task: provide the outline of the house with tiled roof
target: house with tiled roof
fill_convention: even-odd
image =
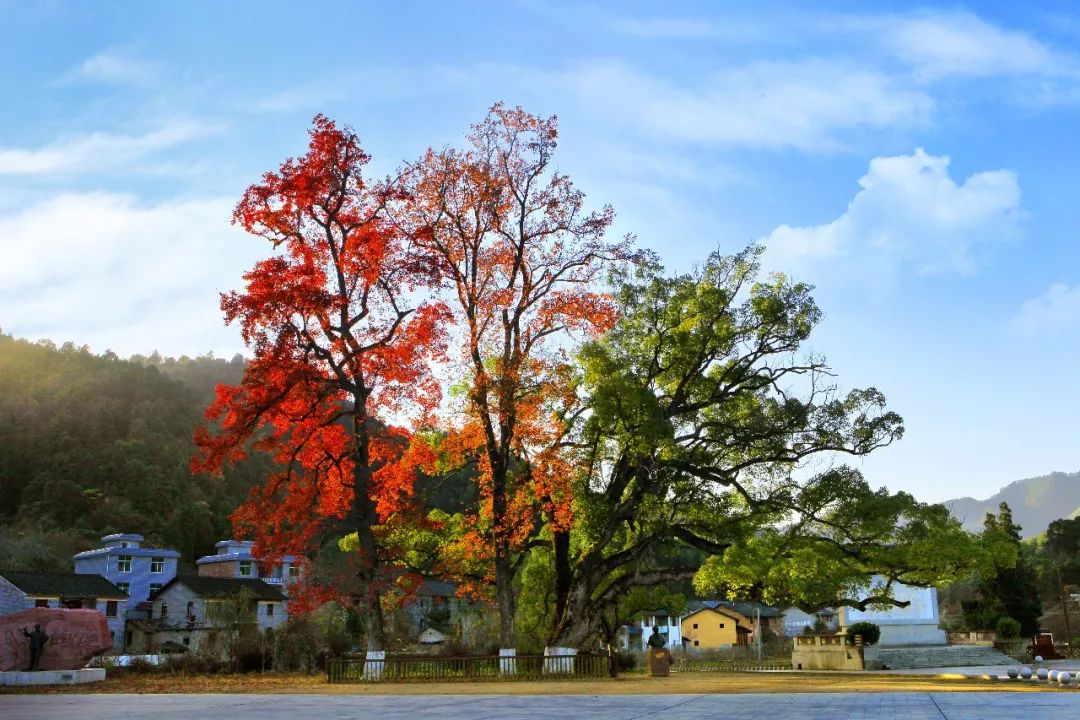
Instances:
[[[96,609],[105,615],[115,648],[119,650],[123,648],[126,612],[129,599],[127,593],[102,576],[74,573],[39,573],[4,571],[0,573],[0,615],[5,615],[36,607],[83,609]]]

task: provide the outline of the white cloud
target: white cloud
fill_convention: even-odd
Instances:
[[[609,116],[611,122],[630,122],[649,132],[680,140],[771,147],[792,147],[811,151],[834,150],[843,145],[839,135],[844,131],[900,125],[924,125],[934,104],[924,92],[903,87],[881,73],[840,61],[809,59],[796,62],[758,62],[714,73],[697,87],[678,87],[666,81],[635,70],[620,62],[603,61],[579,66],[566,72],[564,79],[592,111]]]
[[[1016,175],[1007,169],[975,173],[959,184],[951,178],[948,156],[931,156],[920,148],[913,155],[874,158],[867,173],[858,182],[861,188],[842,215],[826,224],[798,227],[779,225],[765,240],[771,257],[784,262],[824,260],[853,262],[864,271],[891,271],[902,264],[921,272],[953,271],[970,272],[976,268],[979,251],[1017,237],[1022,216],[1020,187]]]
[[[1076,70],[1076,63],[1071,57],[1057,51],[1026,32],[998,27],[968,12],[921,12],[907,15],[867,16],[837,20],[835,24],[842,29],[866,33],[870,41],[908,66],[923,79],[931,81],[953,76],[976,77],[1029,75],[1058,75]]]
[[[1080,286],[1069,286],[1063,283],[1053,283],[1042,295],[1025,301],[1011,322],[1012,329],[1024,335],[1046,335],[1070,330],[1080,326]]]
[[[74,79],[99,83],[143,85],[153,81],[158,75],[156,66],[112,51],[107,51],[91,56],[79,65],[69,76]]]
[[[220,126],[198,121],[178,121],[142,135],[123,135],[101,132],[63,137],[48,145],[34,149],[0,147],[0,175],[39,175],[72,173],[122,168],[146,156],[216,132]]]
[[[19,336],[89,344],[97,352],[108,348],[124,355],[155,350],[173,354],[213,351],[225,355],[242,349],[237,329],[224,327],[217,292],[242,287],[242,274],[270,247],[229,224],[233,200],[222,198],[177,200],[143,205],[130,195],[97,192],[63,194],[0,217],[0,328]]]

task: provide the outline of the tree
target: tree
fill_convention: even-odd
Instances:
[[[988,571],[982,573],[973,598],[963,602],[965,621],[970,627],[977,629],[994,628],[1001,617],[1009,617],[1019,622],[1021,634],[1032,637],[1038,630],[1038,621],[1042,613],[1042,605],[1038,590],[1038,578],[1028,551],[1021,542],[1021,527],[1013,521],[1011,510],[1006,502],[1001,502],[997,516],[988,512],[984,521],[983,539],[985,543],[992,543],[1001,548]]]
[[[356,571],[366,612],[368,649],[379,650],[385,643],[380,597],[394,579],[392,554],[378,542],[379,527],[392,522],[407,509],[416,461],[408,427],[390,425],[392,419],[420,421],[440,398],[428,364],[442,355],[445,341],[446,306],[425,298],[440,281],[437,263],[387,220],[387,202],[401,197],[390,184],[368,185],[361,172],[369,159],[354,132],[317,115],[305,156],[288,160],[246,191],[232,218],[247,231],[270,241],[277,251],[245,274],[246,290],[221,295],[226,322],[238,322],[245,342],[254,354],[239,386],[221,386],[206,416],[220,427],[200,430],[196,437],[201,452],[193,464],[196,470],[216,471],[244,456],[250,446],[271,452],[280,468],[233,515],[236,526],[253,532],[261,554],[270,557],[307,552],[330,523],[340,521],[357,533]]]
[[[972,561],[974,541],[942,507],[919,504],[910,495],[873,491],[859,473],[842,465],[811,475],[801,466],[816,456],[865,455],[898,439],[904,431],[900,417],[886,409],[883,395],[874,388],[838,393],[823,359],[798,353],[821,316],[808,287],[778,275],[757,281],[759,247],[729,257],[714,252],[696,273],[667,278],[655,262],[617,278],[619,321],[603,338],[585,346],[580,355],[588,412],[570,435],[582,471],[574,488],[575,526],[565,578],[556,584],[565,593],[551,633],[558,645],[578,646],[599,631],[608,609],[634,588],[694,578],[699,592],[726,591],[734,597],[793,603],[815,609],[828,605],[890,603],[892,583],[930,584]],[[876,573],[884,579],[868,599],[857,595]],[[707,561],[678,551],[689,547],[709,555]]]
[[[398,206],[398,220],[423,247],[441,260],[449,281],[449,294],[462,336],[461,346],[467,392],[461,418],[440,448],[447,462],[477,463],[482,505],[464,541],[486,568],[481,579],[493,582],[500,617],[499,634],[502,648],[515,648],[515,575],[543,516],[559,531],[555,543],[568,535],[571,519],[570,472],[555,449],[563,426],[552,417],[574,400],[566,394],[566,349],[570,333],[600,334],[614,322],[614,308],[608,296],[596,288],[596,280],[610,264],[633,258],[629,240],[610,244],[603,238],[614,217],[610,207],[591,213],[584,210],[584,196],[566,176],[550,169],[557,138],[556,118],[543,118],[497,104],[469,136],[470,150],[431,150],[407,170],[408,201]]]

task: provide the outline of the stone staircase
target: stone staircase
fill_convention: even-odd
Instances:
[[[991,646],[971,645],[939,645],[937,646],[912,646],[868,647],[864,649],[864,657],[867,669],[905,669],[962,666],[997,666],[1016,665],[1018,661]]]

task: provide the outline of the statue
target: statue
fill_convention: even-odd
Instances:
[[[648,638],[647,643],[650,648],[664,648],[666,645],[666,640],[659,632],[659,628],[654,626],[652,635]]]
[[[40,658],[45,644],[49,639],[48,635],[42,630],[40,624],[35,624],[32,633],[25,628],[21,631],[30,641],[29,645],[30,649],[30,664],[27,671],[39,671]]]

